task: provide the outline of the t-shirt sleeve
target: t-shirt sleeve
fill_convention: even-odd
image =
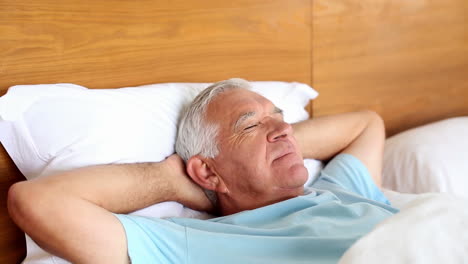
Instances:
[[[328,163],[322,171],[317,181],[311,187],[321,188],[330,184],[337,185],[342,188],[360,195],[366,198],[390,205],[390,203],[379,188],[375,184],[366,166],[357,158],[352,155],[343,153],[336,156]]]
[[[149,263],[185,263],[187,255],[186,242],[186,234],[185,227],[163,219],[142,217],[130,215],[114,214],[119,219],[125,230],[127,239],[127,250],[132,264]]]

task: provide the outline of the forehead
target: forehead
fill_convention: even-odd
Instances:
[[[216,96],[210,103],[207,110],[207,116],[209,120],[217,122],[225,121],[232,122],[233,120],[237,120],[238,117],[244,113],[255,110],[261,107],[265,107],[270,108],[274,107],[273,103],[261,95],[249,90],[243,89],[232,89],[224,92]]]

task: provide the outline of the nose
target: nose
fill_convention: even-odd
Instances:
[[[267,135],[267,139],[269,142],[273,142],[286,138],[292,134],[292,129],[291,125],[281,120],[274,119],[270,119],[268,123],[269,123],[270,129]]]

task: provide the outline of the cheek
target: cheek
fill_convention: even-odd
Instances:
[[[254,160],[259,161],[257,160],[265,159],[266,149],[266,140],[264,136],[256,132],[252,132],[247,134],[241,135],[232,135],[228,140],[226,145],[231,147],[226,151],[231,153],[233,158],[237,158],[241,160],[245,160],[249,161]]]
[[[219,174],[226,174],[229,179],[226,179],[228,184],[235,187],[237,189],[243,191],[253,192],[266,183],[266,179],[271,174],[271,170],[267,165],[265,155],[266,157],[266,152],[265,145],[258,141],[256,141],[258,138],[251,137],[240,140],[236,140],[235,143],[228,148],[220,149],[219,161],[220,167]]]
[[[264,146],[252,142],[249,144],[244,144],[237,147],[235,152],[232,153],[232,159],[236,166],[236,168],[240,170],[239,172],[242,172],[250,177],[257,178],[261,175],[265,174],[268,167],[266,161],[266,152]]]

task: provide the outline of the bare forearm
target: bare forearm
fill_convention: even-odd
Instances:
[[[77,197],[97,205],[111,212],[118,213],[127,213],[164,201],[177,201],[200,210],[205,209],[205,197],[202,190],[191,181],[185,174],[185,167],[180,157],[174,155],[161,162],[126,164],[102,165],[83,168],[24,183],[29,185],[33,188],[38,188],[48,193],[54,193],[57,197],[70,196]]]
[[[293,125],[295,135],[304,157],[305,158],[324,160],[328,160],[340,152],[344,149],[363,132],[369,121],[367,117],[367,111],[360,112],[355,112],[319,117],[307,120]]]
[[[295,131],[295,135],[304,157],[313,159],[328,160],[337,154],[342,152],[351,154],[361,160],[368,169],[376,184],[380,187],[380,182],[385,134],[384,124],[382,119],[375,112],[369,111],[362,111],[321,117],[312,119],[293,125]]]
[[[107,165],[88,167],[59,174],[25,183],[49,193],[55,193],[59,199],[64,196],[73,196],[93,203],[109,211],[116,213],[126,213],[162,201],[175,199],[174,187],[169,173],[164,163],[140,163],[138,164]]]

